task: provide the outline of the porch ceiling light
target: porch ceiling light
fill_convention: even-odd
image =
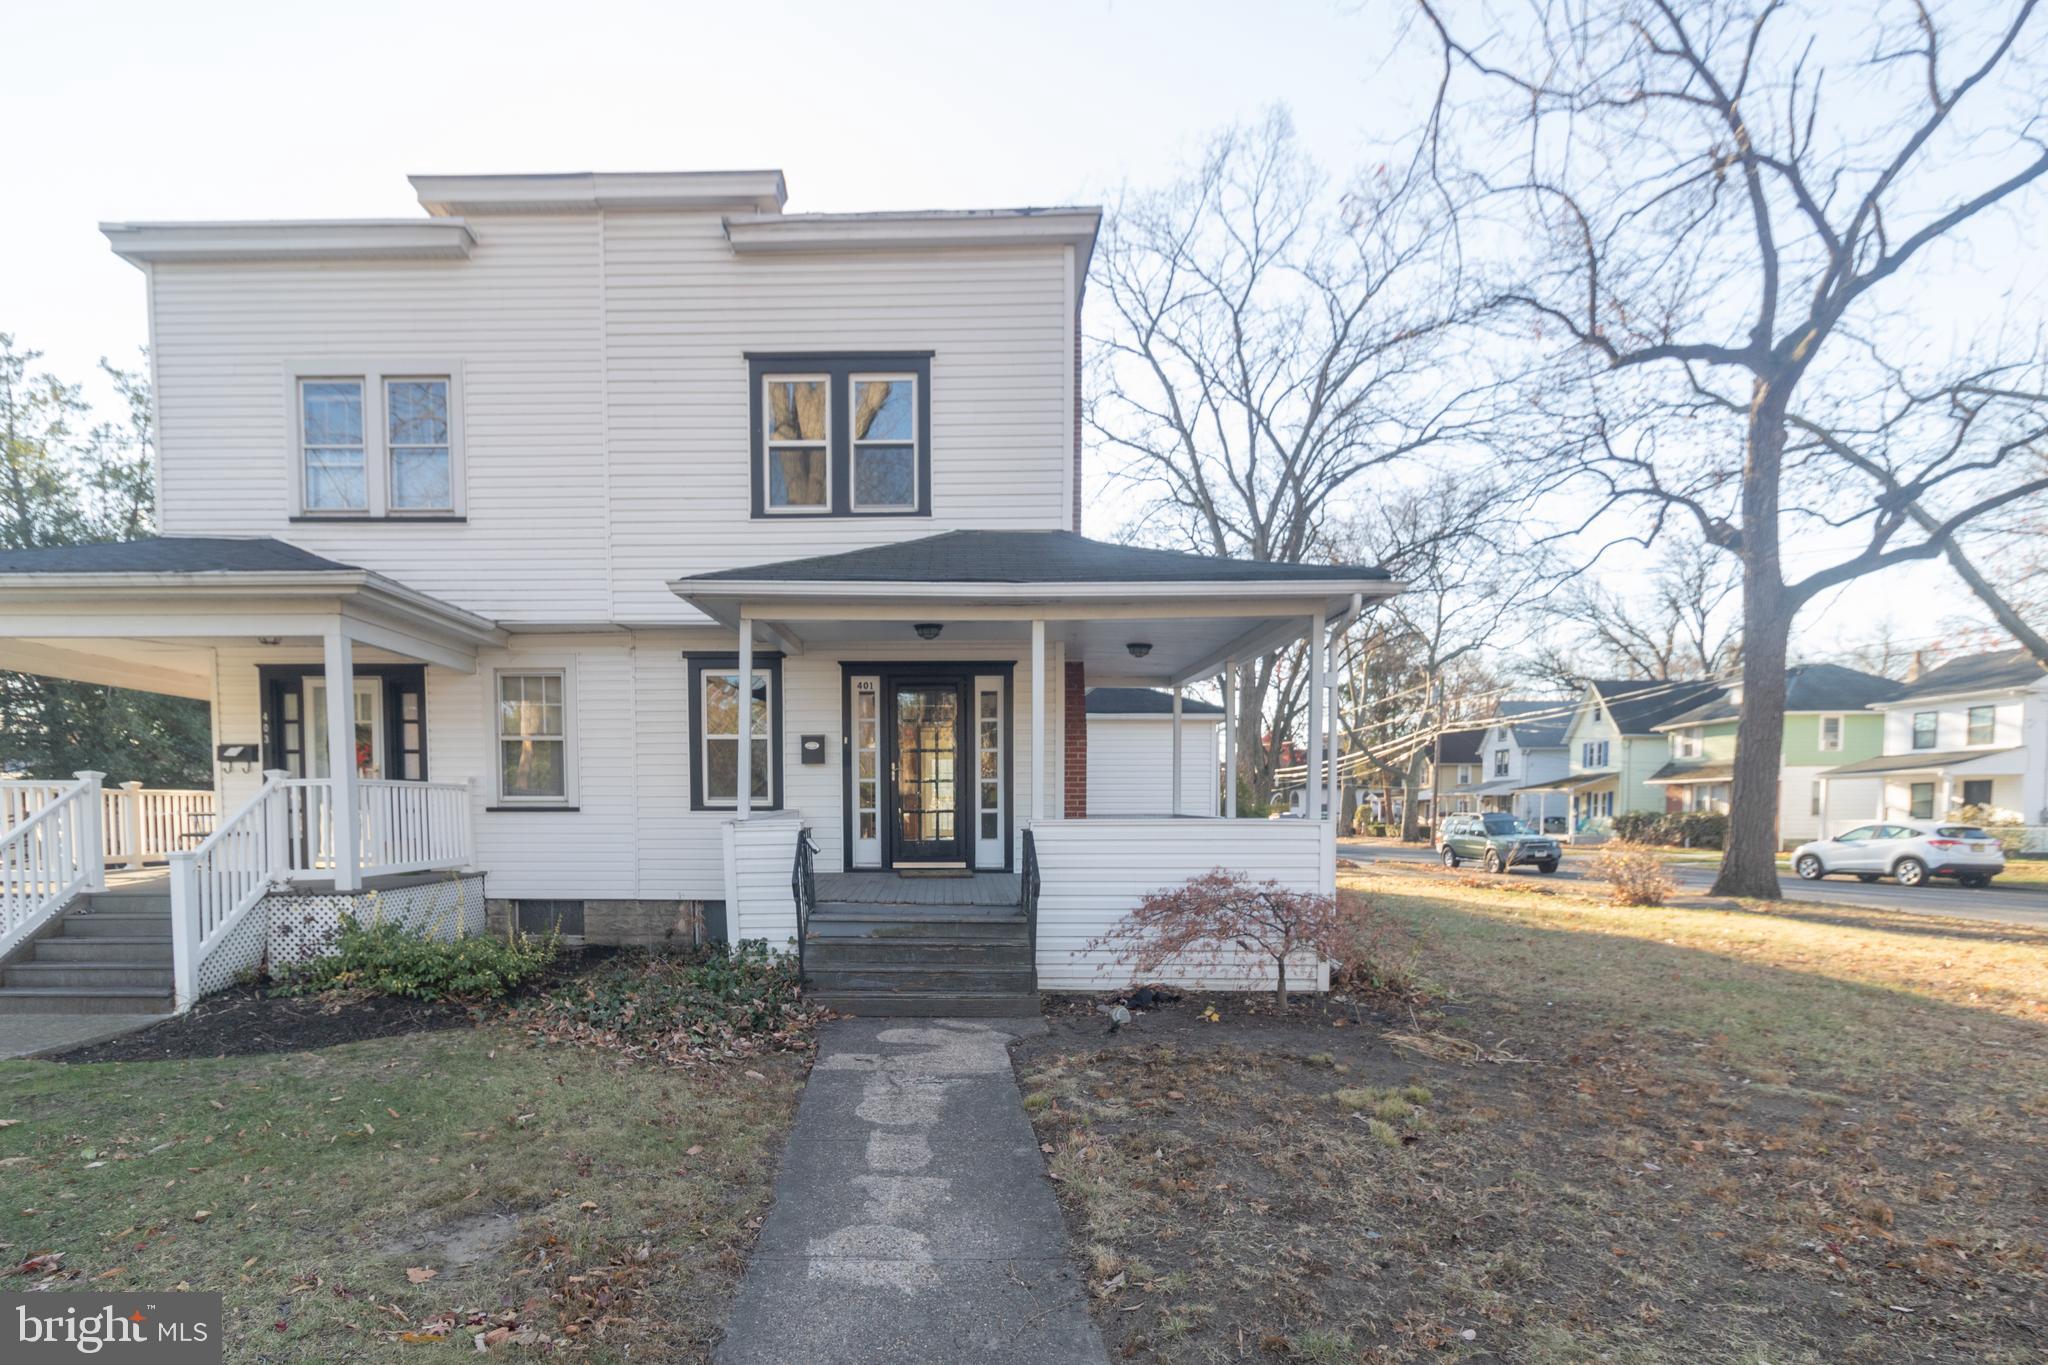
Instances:
[[[261,636],[257,638],[259,645],[275,647],[281,643],[281,637],[273,636]]]
[[[1133,658],[1144,658],[1151,652],[1152,646],[1150,642],[1135,641],[1127,643],[1126,648]]]
[[[921,639],[930,640],[938,638],[943,628],[942,623],[918,623],[913,626],[916,633]]]

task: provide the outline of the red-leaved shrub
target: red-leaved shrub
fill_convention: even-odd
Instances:
[[[1260,953],[1274,960],[1277,976],[1276,999],[1284,1007],[1288,993],[1287,959],[1309,950],[1327,956],[1337,956],[1343,922],[1335,897],[1284,889],[1277,881],[1254,882],[1243,874],[1218,868],[1148,897],[1116,926],[1090,943],[1089,949],[1108,949],[1137,976],[1151,975],[1170,962],[1219,966],[1234,950]]]

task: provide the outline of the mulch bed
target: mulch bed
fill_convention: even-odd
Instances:
[[[159,1061],[298,1052],[412,1033],[471,1027],[498,1013],[500,1005],[421,1001],[385,996],[343,998],[273,996],[264,984],[241,984],[203,999],[190,1011],[136,1031],[43,1058],[60,1063]],[[590,947],[564,953],[542,977],[519,992],[512,1003],[559,985],[617,954],[613,948]]]

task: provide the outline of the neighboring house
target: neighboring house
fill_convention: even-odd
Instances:
[[[1997,820],[2030,825],[2048,824],[2048,674],[2024,649],[2016,649],[1957,658],[1907,682],[1897,694],[1872,706],[1882,722],[1882,750],[1875,756],[1823,769],[1828,833],[1873,818],[1940,818],[1963,806],[1993,812]]]
[[[1448,814],[1471,812],[1480,809],[1478,789],[1486,785],[1481,756],[1482,743],[1488,731],[1482,727],[1439,732],[1432,749],[1427,794],[1431,804],[1431,820],[1437,820]]]
[[[1179,805],[1172,804],[1175,762],[1172,694],[1155,688],[1093,687],[1086,693],[1088,810],[1097,815],[1124,814],[1213,816],[1218,813],[1223,708],[1216,703],[1183,697]]]
[[[1669,745],[1658,725],[1709,700],[1721,690],[1717,683],[1609,679],[1589,681],[1579,697],[1563,734],[1568,768],[1558,780],[1531,790],[1558,795],[1569,801],[1570,838],[1586,841],[1607,837],[1615,815],[1665,810],[1664,790],[1649,781],[1665,764]]]
[[[1094,208],[786,215],[779,171],[720,173],[415,177],[424,216],[394,221],[112,223],[105,236],[142,273],[157,388],[161,539],[0,555],[0,667],[204,699],[213,713],[220,829],[174,859],[169,893],[179,1003],[263,963],[277,886],[342,909],[462,900],[500,923],[578,922],[587,941],[665,942],[702,921],[728,937],[798,945],[823,998],[870,1009],[810,917],[877,923],[857,907],[924,902],[938,924],[1008,906],[995,986],[964,986],[936,956],[892,963],[893,1003],[924,1010],[1028,1007],[1035,989],[1096,987],[1121,970],[1087,945],[1149,892],[1220,864],[1306,891],[1334,889],[1334,822],[1090,819],[1086,686],[1179,686],[1312,635],[1396,586],[1377,568],[1244,562],[1096,542],[1081,536],[1079,309],[1100,214]],[[83,873],[38,888],[0,886],[25,912],[0,934],[0,956],[46,929],[93,877]],[[1269,970],[1248,956],[1183,976],[1217,988],[1263,986]]]
[[[1570,700],[1530,699],[1501,701],[1495,722],[1484,732],[1478,749],[1483,782],[1475,791],[1482,809],[1508,811],[1543,832],[1562,834],[1568,829],[1569,798],[1553,785],[1570,771],[1564,736],[1574,707]]]
[[[1865,708],[1897,697],[1904,685],[1878,675],[1831,664],[1794,665],[1786,672],[1786,704],[1778,787],[1778,820],[1780,841],[1791,846],[1818,837],[1829,796],[1821,775],[1839,764],[1872,758],[1883,750],[1882,718]],[[1669,740],[1668,760],[1648,781],[1665,792],[1665,811],[1728,814],[1742,696],[1739,683],[1658,726]],[[1833,799],[1849,802],[1849,809],[1862,809],[1877,795],[1878,780],[1865,777],[1835,779]]]

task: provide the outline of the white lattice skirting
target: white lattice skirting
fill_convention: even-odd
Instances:
[[[345,914],[362,923],[395,923],[442,940],[487,932],[484,873],[469,873],[396,887],[350,892],[276,892],[259,903],[213,948],[199,968],[197,990],[202,997],[222,990],[266,967],[273,973],[331,951]]]

